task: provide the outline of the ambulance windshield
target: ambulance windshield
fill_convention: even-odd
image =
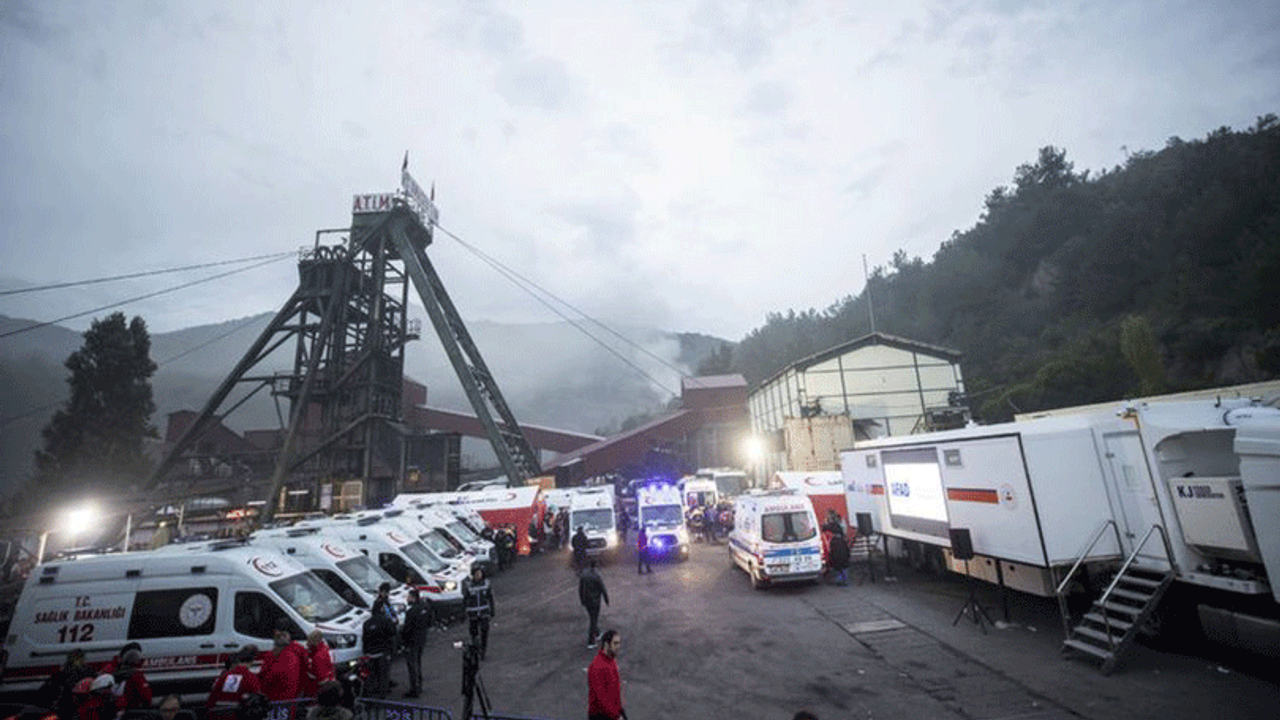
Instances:
[[[433,573],[438,573],[448,569],[448,565],[419,542],[412,542],[401,547],[400,551],[414,563],[428,572]]]
[[[677,526],[683,524],[683,513],[680,505],[658,505],[656,506],[641,506],[640,511],[642,523],[647,526],[655,525],[668,526]]]
[[[575,531],[581,526],[587,531],[598,530],[613,530],[613,524],[612,510],[607,508],[596,508],[573,511],[570,522]]]
[[[336,563],[339,570],[364,591],[371,594],[376,594],[381,583],[388,582],[398,584],[393,578],[369,558],[363,555],[344,560]]]
[[[351,607],[326,584],[311,572],[305,572],[270,583],[271,589],[303,618],[309,622],[314,623],[331,620],[347,612]]]
[[[816,536],[816,529],[811,521],[808,513],[799,511],[764,514],[761,519],[762,539],[767,542],[776,543],[806,541]]]
[[[438,528],[430,531],[422,536],[422,543],[442,558],[451,559],[459,555],[459,550]]]
[[[456,519],[447,523],[445,527],[456,537],[466,544],[476,544],[482,539],[477,535],[467,526]]]

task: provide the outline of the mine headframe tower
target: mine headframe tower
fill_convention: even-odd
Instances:
[[[515,482],[540,474],[539,458],[523,433],[425,253],[438,215],[433,202],[404,168],[401,191],[355,196],[351,228],[318,232],[315,246],[302,252],[298,287],[167,453],[152,476],[152,487],[194,447],[200,437],[264,387],[289,401],[289,416],[267,493],[262,521],[274,517],[285,482],[306,484],[323,479],[370,479],[382,468],[400,476],[402,382],[405,343],[418,337],[406,314],[409,284],[413,283],[472,406],[486,430],[503,471]],[[254,372],[272,353],[293,342],[293,370],[287,374]],[[343,232],[348,236],[338,245],[321,245],[321,236]],[[242,385],[251,387],[240,400],[227,403],[234,390]]]

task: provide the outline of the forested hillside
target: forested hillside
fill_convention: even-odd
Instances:
[[[1170,139],[1163,150],[1133,153],[1123,165],[1100,173],[1076,172],[1065,151],[1046,146],[1034,163],[1017,167],[1012,186],[993,189],[977,224],[944,241],[929,263],[898,251],[889,267],[876,268],[864,293],[848,297],[823,310],[773,314],[734,349],[731,366],[754,384],[798,359],[869,332],[868,295],[872,298],[878,331],[961,350],[971,405],[982,420],[1002,420],[1017,412],[1120,399],[1127,396],[1276,378],[1280,367],[1280,121],[1268,114],[1246,131],[1219,128],[1200,140]]]

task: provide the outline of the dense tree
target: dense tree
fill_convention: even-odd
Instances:
[[[155,409],[149,380],[158,366],[150,359],[150,337],[143,319],[136,317],[127,323],[124,314],[118,312],[94,322],[84,334],[84,344],[66,359],[70,397],[43,430],[44,448],[36,452],[36,477],[28,497],[44,497],[70,494],[92,487],[109,487],[141,481],[151,467],[145,449],[145,440],[159,436],[149,420]]]
[[[1011,186],[992,189],[977,223],[943,241],[930,263],[896,252],[887,268],[876,268],[861,295],[851,295],[823,310],[775,312],[733,350],[733,368],[755,385],[803,357],[866,334],[870,329],[868,303],[874,304],[877,330],[960,350],[969,392],[983,420],[1007,419],[1012,413],[1111,400],[1157,392],[1280,378],[1280,308],[1274,287],[1280,272],[1280,118],[1267,114],[1245,132],[1221,127],[1199,140],[1170,139],[1162,150],[1129,153],[1124,165],[1101,173],[1077,172],[1062,148],[1044,147],[1033,162],[1017,167]]]

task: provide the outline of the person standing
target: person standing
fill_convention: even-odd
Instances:
[[[592,559],[587,566],[583,569],[579,578],[579,594],[580,602],[588,612],[589,618],[589,626],[587,647],[594,647],[598,633],[598,620],[601,607],[601,600],[608,604],[609,600],[606,588],[598,572],[596,562]]]
[[[234,717],[236,710],[248,695],[263,693],[258,678],[250,669],[250,665],[258,656],[258,648],[254,645],[250,644],[242,647],[234,654],[231,666],[222,673],[214,683],[211,691],[206,700],[206,718],[217,719],[229,719]]]
[[[468,619],[471,642],[477,648],[480,660],[484,660],[487,653],[487,642],[491,619],[496,615],[491,585],[480,566],[473,566],[471,578],[464,579],[462,587],[465,611]]]
[[[580,569],[586,567],[587,550],[588,540],[585,534],[585,527],[579,526],[573,536],[571,541],[571,545],[573,554],[574,567]]]
[[[317,628],[308,633],[306,647],[307,662],[305,670],[303,696],[310,698],[317,696],[321,685],[327,681],[337,679],[329,647],[323,638],[322,632]]]
[[[409,687],[404,694],[404,698],[418,698],[422,690],[422,653],[426,643],[428,630],[431,620],[432,609],[428,603],[421,601],[418,589],[410,589],[408,596],[409,603],[404,615],[404,621],[401,631],[402,644],[405,656]]]
[[[616,660],[620,651],[621,641],[619,633],[611,629],[605,631],[601,638],[600,649],[588,670],[588,720],[616,720],[627,717],[622,701],[621,682]]]
[[[642,524],[639,528],[637,536],[637,574],[641,574],[646,571],[652,573],[649,557],[648,536],[647,530]]]
[[[290,700],[301,697],[307,660],[306,652],[300,644],[293,641],[288,621],[283,619],[276,625],[273,635],[273,648],[262,656],[258,676],[258,680],[263,694],[272,702]]]
[[[388,692],[390,679],[390,664],[395,642],[396,626],[384,605],[386,601],[379,595],[374,602],[369,619],[363,624],[362,631],[363,653],[369,657],[369,677],[368,694],[375,698],[384,698]]]
[[[152,691],[141,668],[142,660],[141,650],[131,649],[122,655],[119,667],[113,673],[115,684],[113,690],[119,710],[150,710],[152,701]]]
[[[850,549],[843,531],[832,533],[829,540],[829,564],[835,574],[833,580],[837,584],[843,586],[848,585],[848,570],[850,563]]]
[[[625,507],[619,507],[617,515],[617,529],[619,537],[619,543],[624,546],[627,541],[627,537],[629,526],[629,517]]]

